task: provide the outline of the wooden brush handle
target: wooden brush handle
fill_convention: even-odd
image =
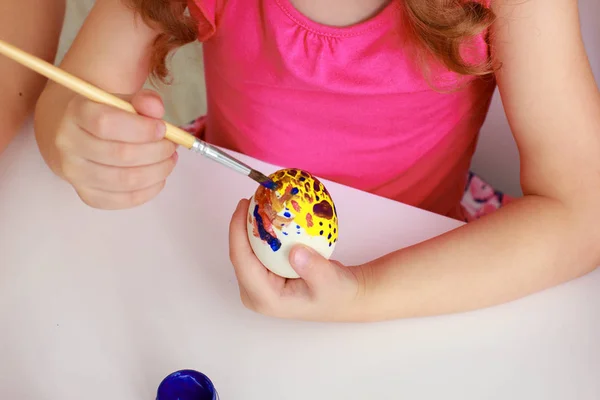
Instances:
[[[90,100],[112,106],[131,113],[137,114],[136,110],[130,103],[72,75],[65,71],[35,56],[25,52],[1,40],[0,41],[0,53],[28,68],[65,87]],[[163,121],[166,125],[166,133],[165,138],[190,150],[196,141],[195,137],[187,132],[175,126]]]

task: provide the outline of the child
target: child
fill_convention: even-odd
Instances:
[[[5,0],[0,7],[0,39],[4,40],[49,62],[53,62],[57,49],[65,8],[64,0]],[[0,120],[2,124],[0,128],[0,153],[2,153],[19,130],[27,117],[33,112],[35,103],[43,89],[46,80],[41,76],[5,57],[0,55]]]
[[[455,218],[463,218],[460,204],[476,139],[497,82],[521,154],[523,195],[495,212],[448,233],[364,264],[349,267],[322,259],[308,248],[296,247],[289,258],[302,279],[286,280],[270,274],[252,254],[245,231],[246,200],[241,201],[230,223],[230,255],[239,281],[241,298],[247,307],[270,316],[323,321],[369,321],[460,312],[507,302],[580,276],[593,270],[600,261],[600,100],[581,39],[576,0],[491,0],[491,4],[448,0],[187,0],[98,0],[62,65],[69,71],[132,101],[140,116],[89,102],[56,85],[49,85],[39,105],[36,128],[40,149],[51,169],[71,183],[85,203],[103,209],[122,209],[144,203],[158,194],[177,161],[175,146],[163,139],[162,104],[157,94],[140,90],[150,70],[160,79],[168,75],[163,59],[170,51],[197,38],[203,41],[209,114],[188,127],[208,141],[279,165],[299,167],[320,176]]]

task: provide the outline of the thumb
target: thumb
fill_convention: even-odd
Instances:
[[[307,246],[302,245],[298,245],[291,250],[290,255],[290,263],[292,267],[296,272],[307,284],[310,288],[317,288],[329,285],[335,278],[337,274],[336,266],[313,249]]]
[[[157,92],[148,89],[144,89],[131,96],[124,96],[133,106],[138,113],[147,117],[158,119],[162,119],[165,113],[165,110],[163,102],[160,96]]]

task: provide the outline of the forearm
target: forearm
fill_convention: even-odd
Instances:
[[[435,238],[388,255],[362,267],[366,281],[364,319],[374,320],[426,316],[474,310],[508,302],[578,277],[594,269],[599,264],[598,231],[586,231],[584,225],[590,223],[586,214],[566,207],[560,202],[543,197],[525,196],[493,214]]]
[[[0,38],[28,52],[49,62],[53,62],[56,54],[65,10],[65,0],[6,0],[0,6]],[[0,154],[16,134],[27,117],[32,113],[38,98],[43,89],[46,79],[4,56],[0,56],[0,76],[10,79],[1,79],[0,98],[0,120],[2,124],[0,128]]]
[[[64,70],[111,93],[120,94],[133,94],[142,88],[148,76],[151,45],[157,33],[144,24],[122,0],[97,0],[95,4],[60,66]],[[60,174],[54,139],[59,129],[68,104],[75,93],[50,81],[40,99],[36,110],[35,129],[38,145],[46,162],[56,173]]]

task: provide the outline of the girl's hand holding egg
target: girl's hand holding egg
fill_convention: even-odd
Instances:
[[[365,277],[363,267],[346,267],[337,262],[328,260],[334,249],[338,238],[337,211],[329,193],[320,181],[306,172],[287,168],[269,176],[280,187],[274,192],[260,186],[250,201],[242,200],[233,216],[230,227],[230,256],[236,272],[242,300],[245,306],[253,310],[267,315],[284,318],[330,321],[334,320],[341,321],[360,320],[363,312]]]

